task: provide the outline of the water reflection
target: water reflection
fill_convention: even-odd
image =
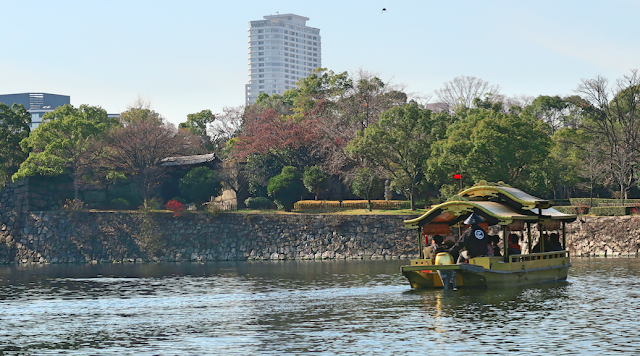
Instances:
[[[575,259],[568,282],[525,288],[490,290],[411,290],[398,269],[406,261],[345,261],[233,262],[202,264],[67,265],[36,267],[0,267],[0,350],[10,353],[83,355],[88,354],[174,355],[179,354],[296,354],[310,352],[325,354],[404,354],[430,351],[438,354],[507,353],[519,355],[637,353],[635,345],[640,341],[640,322],[635,304],[639,297],[640,265],[636,259]]]

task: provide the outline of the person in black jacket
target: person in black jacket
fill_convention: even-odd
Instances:
[[[481,217],[473,212],[463,223],[467,225],[471,225],[462,235],[455,245],[448,251],[453,254],[458,252],[464,248],[466,249],[459,254],[458,263],[462,263],[467,261],[471,258],[487,255],[488,251],[488,233],[478,225],[485,220]]]

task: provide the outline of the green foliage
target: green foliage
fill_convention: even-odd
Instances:
[[[99,152],[95,146],[98,140],[102,138],[109,129],[117,124],[117,120],[108,118],[106,111],[99,107],[84,105],[77,108],[67,104],[44,115],[42,124],[32,131],[28,137],[21,141],[20,145],[25,152],[31,151],[27,160],[22,163],[18,171],[12,178],[14,182],[25,177],[37,175],[44,175],[51,176],[63,174],[70,174],[74,179],[74,185],[78,188],[84,168],[89,168],[96,159]]]
[[[588,206],[577,205],[573,206],[574,205],[570,206],[554,206],[553,208],[562,213],[569,214],[574,214],[578,215],[585,214],[589,214],[589,210]]]
[[[405,105],[395,107],[381,115],[379,121],[370,125],[365,129],[363,134],[359,134],[348,145],[345,150],[353,156],[359,156],[386,170],[396,181],[395,187],[411,200],[415,202],[415,194],[424,177],[426,162],[430,153],[431,146],[435,139],[432,130],[434,126],[431,116],[431,111],[423,109],[415,101]]]
[[[110,205],[115,208],[120,209],[125,209],[130,207],[130,205],[129,201],[123,198],[118,198],[111,200],[111,201]]]
[[[250,197],[245,200],[245,204],[248,209],[272,209],[275,207],[273,202],[267,198],[265,197]]]
[[[358,196],[364,198],[368,201],[368,208],[370,212],[372,210],[371,201],[373,198],[383,193],[384,187],[382,180],[378,176],[372,169],[366,167],[358,170],[352,184],[352,191]]]
[[[605,206],[603,207],[593,207],[590,209],[590,213],[597,216],[620,216],[629,215],[633,207],[617,206]]]
[[[18,169],[21,163],[27,158],[28,152],[23,151],[20,145],[22,140],[29,136],[30,131],[31,115],[21,104],[14,104],[10,107],[4,103],[0,103],[0,184],[8,180]]]
[[[269,180],[279,174],[284,166],[285,165],[273,155],[253,154],[247,158],[247,162],[244,168],[248,183],[248,190],[251,195],[264,197],[268,196],[267,187],[269,183]]]
[[[305,190],[302,180],[302,175],[293,166],[284,166],[280,174],[270,179],[267,187],[267,191],[270,197],[272,197],[280,209],[284,209],[286,211],[291,211],[293,208],[296,201],[300,200],[301,195],[304,194]]]
[[[207,167],[198,167],[189,171],[179,182],[179,187],[182,194],[195,203],[200,204],[210,200],[210,197],[220,195],[221,189],[221,182],[216,172]]]
[[[120,114],[119,121],[124,125],[131,125],[149,122],[153,124],[158,126],[163,124],[163,119],[161,115],[153,110],[146,108],[131,108],[126,111]]]
[[[216,119],[215,115],[213,114],[211,110],[203,110],[197,113],[187,115],[187,121],[179,124],[179,127],[186,130],[192,134],[197,136],[200,140],[202,145],[204,145],[207,149],[209,151],[213,150],[212,142],[207,132],[207,128],[209,124],[213,123]]]
[[[304,185],[310,193],[315,193],[315,198],[317,201],[319,193],[329,187],[329,177],[319,166],[315,165],[313,166],[307,166],[304,171],[303,180]]]
[[[533,193],[544,187],[544,174],[540,171],[548,159],[552,141],[545,132],[546,125],[540,121],[524,115],[514,114],[505,114],[495,110],[479,109],[469,109],[467,116],[448,127],[446,138],[435,144],[429,160],[430,177],[440,184],[453,184],[453,174],[462,174],[465,182],[482,180],[493,181],[505,181],[513,186]]]
[[[618,199],[596,198],[592,199],[594,207],[599,206],[605,206],[622,205],[622,200]],[[582,205],[589,206],[591,199],[589,198],[570,198],[571,205]],[[640,203],[640,199],[625,199],[624,202],[626,204],[636,204]]]

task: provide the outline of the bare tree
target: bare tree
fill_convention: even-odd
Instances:
[[[639,162],[640,152],[640,77],[637,71],[632,69],[631,73],[616,81],[615,85],[611,86],[606,78],[599,76],[594,79],[583,79],[576,92],[580,94],[582,98],[577,103],[589,119],[584,121],[583,126],[588,133],[603,146],[607,164],[615,181],[619,185],[621,198],[626,200],[628,190],[634,182],[633,169]]]
[[[448,82],[444,83],[443,87],[435,91],[438,100],[448,111],[453,112],[460,107],[469,108],[473,107],[474,99],[478,98],[482,99],[485,95],[490,94],[494,96],[499,95],[500,89],[499,85],[490,85],[487,81],[471,76],[459,76]]]
[[[608,168],[603,160],[603,156],[598,146],[593,143],[590,143],[585,147],[584,156],[580,162],[581,164],[577,168],[577,172],[578,176],[585,180],[584,183],[578,184],[588,189],[590,193],[590,200],[589,207],[593,207],[593,191],[596,186],[604,183],[608,172]]]
[[[151,197],[153,188],[157,186],[166,175],[166,169],[159,165],[163,159],[173,156],[177,156],[189,153],[194,142],[188,143],[172,124],[164,124],[158,125],[152,121],[141,121],[113,129],[106,138],[108,154],[105,159],[113,169],[122,173],[132,180],[142,195],[145,207],[148,207],[148,202]]]
[[[210,137],[212,142],[216,143],[218,145],[224,144],[238,134],[242,128],[243,120],[244,106],[230,107],[223,107],[223,112],[215,115],[215,120],[207,127],[207,133]]]

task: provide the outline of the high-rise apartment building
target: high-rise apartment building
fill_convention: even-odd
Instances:
[[[248,41],[249,84],[245,86],[246,105],[254,103],[260,93],[275,94],[282,94],[288,89],[296,87],[296,82],[306,77],[317,68],[321,67],[321,44],[320,29],[306,26],[306,22],[309,18],[293,14],[263,16],[265,20],[249,21]]]

